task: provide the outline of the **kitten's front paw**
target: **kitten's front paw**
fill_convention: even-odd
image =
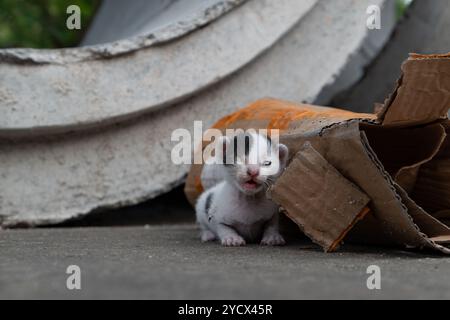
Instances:
[[[233,246],[245,246],[246,244],[245,240],[242,237],[234,235],[229,235],[231,236],[227,236],[222,239],[221,240],[221,244],[224,246],[232,247]]]
[[[204,242],[210,242],[215,240],[216,238],[215,234],[208,230],[205,230],[201,232],[201,241]]]
[[[285,245],[285,241],[282,235],[281,235],[277,233],[273,234],[265,235],[261,241],[261,245],[270,246],[281,246]]]

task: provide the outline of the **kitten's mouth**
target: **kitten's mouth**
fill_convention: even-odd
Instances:
[[[247,181],[242,184],[244,189],[249,190],[253,190],[257,189],[260,185],[260,183],[257,183],[259,182],[252,180],[248,180],[250,181]]]

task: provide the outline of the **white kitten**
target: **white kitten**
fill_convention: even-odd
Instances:
[[[222,164],[205,164],[202,174],[202,182],[206,190],[199,198],[196,207],[197,220],[201,229],[201,238],[203,242],[219,239],[224,246],[241,246],[249,242],[260,241],[262,245],[284,245],[285,242],[278,229],[278,206],[266,197],[266,191],[269,185],[279,176],[286,165],[288,154],[288,148],[282,144],[273,145],[271,141],[262,135],[249,133],[236,136],[231,140],[225,136],[218,142],[223,145],[223,154],[217,156],[223,158]]]

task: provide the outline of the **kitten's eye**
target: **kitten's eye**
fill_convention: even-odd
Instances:
[[[273,163],[270,161],[265,161],[263,164],[263,166],[269,166]]]

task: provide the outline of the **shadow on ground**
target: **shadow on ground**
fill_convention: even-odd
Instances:
[[[57,225],[46,225],[41,227],[47,228],[56,227],[61,228],[70,227],[130,226],[147,225],[155,225],[177,223],[195,223],[195,211],[188,202],[183,191],[184,186],[182,186],[156,198],[137,205],[111,210],[103,210],[99,212],[95,212],[81,218],[74,219]]]

